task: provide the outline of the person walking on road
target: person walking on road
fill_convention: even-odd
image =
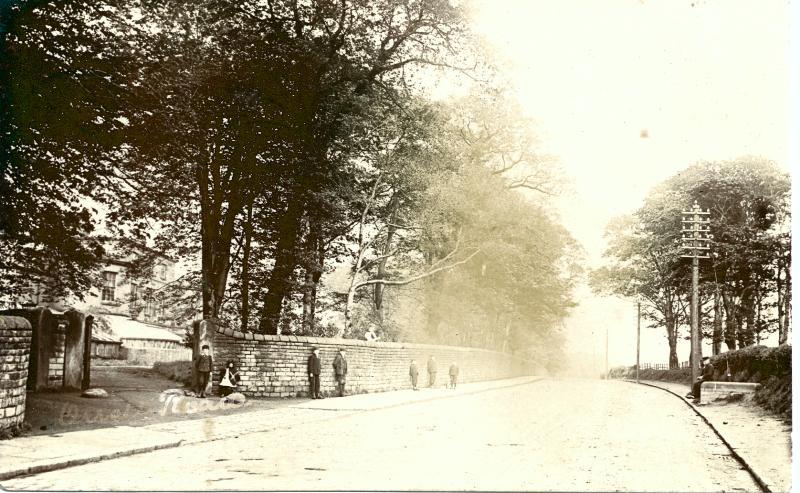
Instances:
[[[205,395],[213,368],[213,359],[210,353],[208,345],[203,345],[201,349],[201,354],[196,357],[194,363],[195,370],[197,373],[197,395],[201,398],[205,398]]]
[[[427,369],[429,376],[429,387],[433,387],[435,385],[437,370],[437,365],[435,357],[431,355],[427,363]]]
[[[456,388],[459,372],[459,367],[454,361],[449,368],[449,373],[450,379],[449,388],[454,389]]]
[[[412,360],[410,364],[409,373],[411,380],[412,388],[414,391],[418,390],[418,379],[419,371],[417,363],[415,360]]]
[[[313,399],[321,399],[323,398],[320,393],[320,384],[321,362],[319,355],[319,348],[313,348],[312,353],[308,359],[308,370],[310,385],[310,394]]]
[[[339,348],[338,353],[335,358],[333,364],[339,395],[341,397],[345,397],[345,391],[346,377],[348,369],[347,362],[345,355],[345,351],[343,348]]]

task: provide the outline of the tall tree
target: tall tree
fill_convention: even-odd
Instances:
[[[789,176],[773,163],[759,158],[745,157],[732,161],[698,163],[665,181],[649,194],[643,206],[621,228],[618,223],[609,226],[610,247],[607,253],[609,264],[593,273],[594,286],[598,291],[628,296],[643,295],[649,298],[654,308],[661,305],[660,317],[650,317],[657,325],[666,327],[670,348],[670,366],[678,364],[673,345],[677,335],[676,323],[688,321],[686,309],[690,295],[688,264],[679,257],[680,212],[696,201],[711,214],[711,232],[713,236],[711,258],[701,262],[701,304],[710,303],[713,314],[711,333],[713,351],[718,352],[723,341],[730,350],[754,344],[767,332],[778,330],[780,335],[788,332],[785,304],[789,282],[784,270],[790,262],[788,255],[791,236],[787,233],[789,212]],[[648,293],[658,292],[658,302]]]
[[[75,91],[94,83],[98,89],[64,101],[65,110],[90,129],[95,121],[117,130],[113,139],[86,153],[86,162],[109,164],[101,175],[109,186],[90,194],[106,201],[109,221],[120,226],[117,233],[152,239],[162,248],[184,255],[200,240],[204,317],[218,317],[226,295],[234,245],[242,218],[252,205],[263,208],[252,217],[281,217],[262,226],[260,244],[272,253],[261,299],[257,306],[260,330],[275,333],[285,297],[294,286],[295,269],[301,264],[303,225],[335,184],[349,180],[353,143],[370,123],[363,115],[369,100],[394,98],[415,65],[429,63],[444,65],[457,58],[456,48],[464,31],[461,11],[446,1],[385,0],[380,2],[256,2],[114,0],[96,3],[76,0],[33,10],[17,45],[46,63],[38,73],[61,73]],[[334,232],[342,219],[338,214],[326,225],[307,230]],[[77,114],[66,107],[79,99],[84,110]],[[69,138],[79,142],[72,125],[68,127]],[[83,40],[92,43],[86,53]],[[319,216],[309,224],[320,224]]]

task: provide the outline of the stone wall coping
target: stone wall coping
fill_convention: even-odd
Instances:
[[[159,341],[170,342],[178,344],[182,343],[173,339],[166,339],[151,337],[142,337],[134,336],[132,337],[121,337],[120,339],[121,341],[128,340],[136,340]]]
[[[0,328],[5,329],[26,329],[30,330],[31,326],[28,320],[20,316],[0,315]]]
[[[740,382],[724,382],[708,381],[701,384],[702,391],[711,390],[735,391],[746,392],[755,392],[761,385],[760,383]]]
[[[478,351],[482,352],[503,354],[518,359],[524,359],[519,356],[483,348],[402,342],[388,342],[380,341],[374,342],[357,339],[327,338],[307,336],[283,335],[272,335],[249,332],[242,332],[228,328],[218,327],[216,332],[233,338],[247,341],[284,342],[303,343],[313,345],[354,347],[368,347],[392,349],[450,350],[456,350],[466,352],[473,352]]]

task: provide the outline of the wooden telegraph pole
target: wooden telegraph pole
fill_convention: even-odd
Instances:
[[[641,310],[641,300],[637,300],[637,332],[636,355],[636,381],[638,385],[640,382],[639,368],[640,366],[640,332]]]
[[[699,376],[699,365],[701,358],[701,351],[699,333],[699,308],[698,304],[699,292],[699,259],[708,259],[709,243],[713,237],[709,232],[710,212],[702,210],[695,200],[691,211],[682,211],[682,247],[686,252],[682,257],[692,259],[692,283],[691,306],[691,358],[692,382],[696,381]]]

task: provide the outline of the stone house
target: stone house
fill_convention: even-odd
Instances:
[[[83,294],[83,299],[52,299],[40,284],[32,284],[28,294],[17,300],[17,304],[23,306],[42,306],[58,311],[63,311],[69,307],[84,311],[105,315],[119,315],[143,322],[170,327],[176,326],[176,322],[167,290],[180,276],[178,267],[175,260],[155,252],[144,246],[127,244],[123,247],[119,242],[109,241],[107,248],[109,253],[99,275],[99,285]],[[141,264],[145,258],[149,265],[144,274]]]

